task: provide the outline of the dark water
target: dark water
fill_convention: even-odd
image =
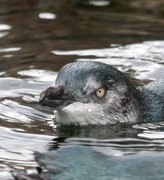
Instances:
[[[125,153],[138,152],[136,153],[164,151],[164,122],[157,123],[137,124],[129,127],[125,126],[121,127],[97,128],[62,128],[56,127],[53,120],[54,116],[49,108],[42,107],[38,104],[38,100],[40,92],[48,87],[53,85],[58,71],[66,63],[80,60],[83,61],[89,60],[105,62],[113,65],[126,74],[136,86],[143,85],[164,75],[164,14],[163,3],[159,1],[152,2],[147,5],[147,1],[135,1],[126,3],[110,1],[96,1],[92,0],[88,1],[50,0],[46,1],[40,0],[26,1],[8,0],[1,0],[0,5],[0,113],[0,179],[11,179],[9,171],[12,169],[26,171],[30,172],[35,170],[36,163],[33,156],[33,151],[44,151],[74,144],[79,144],[91,146],[97,150],[108,155],[122,155]]]

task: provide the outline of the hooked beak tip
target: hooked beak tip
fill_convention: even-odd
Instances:
[[[44,100],[46,98],[45,95],[45,91],[43,91],[40,95],[39,101],[40,105]]]
[[[54,88],[53,87],[49,87],[49,88],[42,92],[41,92],[39,100],[39,104],[43,105],[41,106],[46,106],[55,108],[56,109],[60,109],[74,102],[75,102],[75,100],[72,96],[68,96],[68,95],[64,93],[63,86],[59,85]]]

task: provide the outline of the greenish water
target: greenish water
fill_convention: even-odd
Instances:
[[[33,154],[34,151],[46,151],[70,145],[79,145],[90,146],[104,154],[111,155],[121,155],[134,152],[140,153],[144,152],[155,153],[153,152],[163,151],[164,137],[164,122],[139,124],[131,126],[118,126],[106,128],[60,128],[55,125],[53,112],[49,108],[41,107],[38,103],[38,99],[41,91],[54,84],[57,73],[61,67],[67,63],[75,61],[85,61],[87,60],[104,62],[113,65],[126,74],[131,80],[135,86],[143,85],[164,75],[164,33],[163,35],[164,26],[162,2],[158,1],[147,4],[147,1],[135,1],[126,3],[110,1],[86,1],[50,0],[45,2],[41,0],[25,1],[20,2],[16,0],[12,1],[5,0],[0,2],[0,91],[0,175],[1,179],[12,179],[9,172],[11,169],[31,172],[35,171],[36,164]]]

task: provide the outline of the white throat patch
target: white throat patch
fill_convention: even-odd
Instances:
[[[98,125],[104,125],[108,123],[110,118],[104,113],[103,108],[99,104],[75,102],[67,106],[62,109],[55,111],[55,116],[56,120],[59,124],[66,125],[72,125],[70,124],[77,125]]]

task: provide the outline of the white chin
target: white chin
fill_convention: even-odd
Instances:
[[[66,125],[104,125],[108,123],[109,123],[109,117],[106,116],[101,106],[97,104],[87,103],[76,102],[67,106],[62,109],[55,111],[55,116],[56,120],[59,124]]]

